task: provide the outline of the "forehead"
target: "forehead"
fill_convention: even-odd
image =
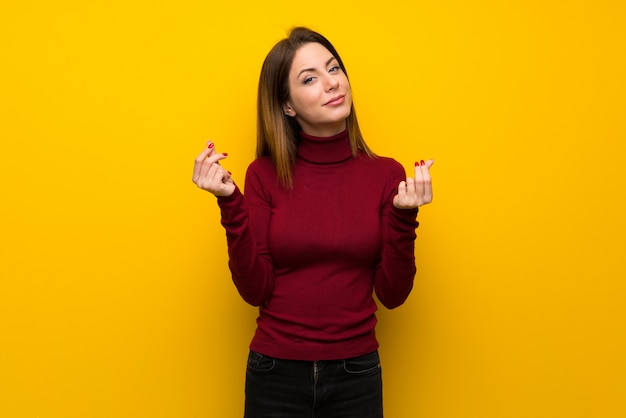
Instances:
[[[321,66],[325,66],[327,61],[334,55],[325,47],[318,43],[314,42],[312,43],[308,43],[302,46],[296,51],[291,68],[292,71],[298,71],[309,68],[316,68]]]

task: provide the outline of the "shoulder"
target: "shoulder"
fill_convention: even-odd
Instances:
[[[254,160],[250,164],[247,169],[247,176],[255,175],[263,177],[269,175],[276,175],[276,171],[272,162],[271,157],[267,156],[259,157]]]
[[[250,169],[266,169],[270,167],[274,167],[270,156],[264,156],[262,157],[258,157],[250,163],[249,168]]]
[[[364,153],[360,153],[358,157],[361,163],[368,167],[370,169],[390,175],[398,176],[405,176],[405,172],[403,166],[399,162],[394,159],[389,157],[381,156],[369,157]]]
[[[265,194],[276,185],[278,184],[277,179],[277,173],[270,157],[259,157],[250,163],[247,169],[245,179],[245,187],[246,195],[249,195],[250,193]]]

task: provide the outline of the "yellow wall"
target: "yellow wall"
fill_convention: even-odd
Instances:
[[[368,142],[380,154],[394,156],[409,169],[415,159],[435,157],[436,202],[422,211],[417,248],[418,274],[413,294],[403,308],[379,313],[383,362],[387,418],[626,417],[625,215],[626,9],[624,1],[399,1],[373,2],[215,1],[4,1],[0,7],[0,194],[0,417],[39,417],[241,417],[246,350],[254,328],[255,309],[241,302],[228,274],[224,235],[214,199],[191,184],[192,161],[209,137],[230,154],[227,165],[239,182],[254,154],[256,84],[261,62],[269,48],[295,24],[306,24],[329,36],[342,54],[350,72],[357,109]]]

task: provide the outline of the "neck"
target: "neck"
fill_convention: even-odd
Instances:
[[[342,162],[347,160],[353,156],[349,139],[348,131],[345,130],[337,134],[324,137],[308,135],[301,130],[300,135],[301,140],[298,147],[298,156],[304,160],[312,163],[321,164],[329,164]]]
[[[347,129],[347,120],[343,120],[330,123],[326,123],[310,124],[300,118],[297,115],[295,118],[304,133],[311,136],[320,137],[330,137],[339,134]]]

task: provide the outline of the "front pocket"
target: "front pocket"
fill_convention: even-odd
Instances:
[[[349,359],[343,360],[343,369],[348,373],[354,375],[372,375],[380,372],[381,367],[380,360],[379,356],[377,351],[361,356]]]
[[[248,370],[259,373],[268,372],[272,371],[276,365],[276,359],[266,356],[254,351],[250,351],[248,358],[247,365]]]

